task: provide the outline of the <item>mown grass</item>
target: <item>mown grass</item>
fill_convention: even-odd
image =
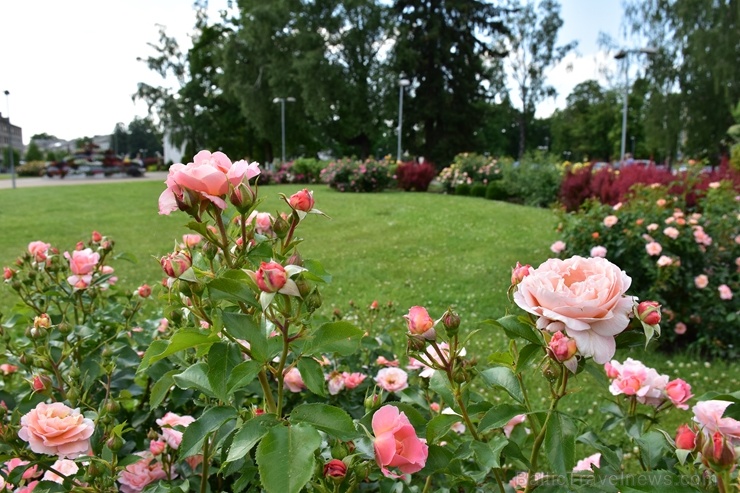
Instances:
[[[468,197],[416,193],[342,194],[321,186],[313,186],[317,207],[331,217],[309,216],[298,231],[305,240],[298,249],[304,257],[318,259],[333,276],[333,282],[322,289],[324,300],[323,313],[328,316],[334,308],[344,311],[351,300],[362,307],[377,299],[382,305],[392,300],[400,318],[412,305],[425,305],[433,316],[438,316],[450,305],[460,312],[466,331],[477,327],[479,321],[503,316],[512,306],[506,296],[512,266],[518,261],[537,265],[548,257],[550,244],[556,239],[556,217],[551,211]],[[164,186],[158,182],[109,183],[0,190],[0,265],[10,265],[32,240],[44,240],[64,251],[73,249],[77,241],[86,240],[94,229],[115,239],[117,253],[126,252],[139,259],[137,263],[118,261],[114,263],[121,284],[132,289],[144,282],[155,284],[163,277],[157,258],[170,251],[185,232],[188,219],[182,212],[165,217],[157,214],[157,199]],[[737,362],[704,362],[695,357],[634,350],[617,352],[617,360],[632,356],[672,378],[681,377],[692,385],[697,396],[709,391],[733,391],[739,389]],[[598,410],[609,393],[584,373],[573,380],[574,393],[563,400],[561,408],[600,426],[605,416]],[[483,360],[494,351],[507,350],[505,335],[485,328],[470,341],[469,350]],[[260,191],[265,200],[259,209],[273,213],[287,210],[277,194],[291,195],[297,186],[267,186]],[[672,432],[679,423],[691,420],[690,411],[672,410],[661,427]],[[532,378],[533,400],[548,398],[543,378]],[[0,312],[6,312],[15,301],[9,288],[0,289]]]

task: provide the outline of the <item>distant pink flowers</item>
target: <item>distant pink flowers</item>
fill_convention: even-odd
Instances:
[[[613,215],[608,215],[603,219],[603,223],[606,227],[610,228],[617,224],[619,220],[617,216]]]
[[[55,455],[61,458],[77,457],[88,452],[90,448],[89,440],[94,431],[94,425],[92,421],[81,414],[79,410],[70,408],[62,403],[47,404],[42,402],[21,418],[21,428],[18,432],[18,436],[29,444],[32,451],[49,455]]]
[[[564,331],[566,335],[575,340],[580,354],[585,357],[593,357],[597,363],[604,364],[613,356],[616,348],[614,337],[627,327],[634,302],[634,298],[625,294],[631,283],[630,276],[606,259],[596,257],[588,258],[575,256],[565,260],[549,259],[523,279],[514,295],[514,301],[522,309],[538,317],[537,327],[551,332]]]
[[[161,480],[166,479],[167,475],[163,468],[162,463],[156,460],[150,453],[144,452],[137,453],[142,457],[139,461],[129,465],[119,474],[118,481],[121,485],[120,491],[123,493],[139,493],[145,489],[150,483]]]
[[[173,449],[178,449],[182,440],[183,432],[175,428],[180,427],[185,428],[195,420],[192,416],[182,416],[168,411],[162,418],[156,420],[156,422],[161,428],[161,438]]]
[[[401,476],[389,470],[389,467],[398,468],[403,474],[410,474],[420,471],[425,466],[428,455],[428,446],[416,434],[406,415],[395,407],[390,405],[385,405],[376,411],[372,419],[372,428],[375,438],[374,443],[375,459],[384,475],[388,477],[399,477]]]
[[[668,401],[680,409],[688,409],[687,401],[693,396],[690,385],[680,378],[670,381],[668,376],[658,374],[656,370],[648,367],[639,361],[628,357],[623,363],[613,360],[605,365],[606,374],[612,381],[609,387],[610,392],[614,395],[620,395],[633,396],[640,403],[657,407]]]
[[[661,254],[662,250],[662,246],[658,242],[652,241],[646,244],[646,250],[649,256],[656,256]]]
[[[732,300],[733,296],[733,294],[730,288],[730,287],[725,284],[723,284],[718,287],[719,295],[720,299],[725,301]]]
[[[350,390],[355,388],[361,384],[365,379],[366,375],[356,372],[351,373],[349,372],[334,372],[327,376],[329,393],[332,395],[337,395],[342,390],[346,389]]]
[[[600,246],[594,246],[590,251],[590,256],[593,257],[598,257],[605,258],[607,254],[607,250],[604,246],[598,245]]]
[[[703,274],[696,276],[694,279],[695,286],[699,289],[703,289],[707,287],[709,281],[707,276]]]
[[[558,254],[565,250],[566,246],[566,244],[562,241],[559,240],[555,242],[550,246],[550,249],[553,253]]]

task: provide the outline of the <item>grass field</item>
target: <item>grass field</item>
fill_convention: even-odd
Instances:
[[[553,212],[475,198],[422,193],[342,194],[321,186],[313,186],[316,206],[331,217],[309,216],[299,232],[306,240],[299,249],[303,257],[318,259],[335,279],[323,290],[325,315],[335,307],[344,310],[352,299],[361,307],[375,300],[397,304],[399,318],[413,305],[424,305],[437,317],[450,305],[456,308],[468,330],[482,320],[500,317],[511,307],[506,297],[511,268],[517,261],[537,265],[549,256],[549,246],[556,238],[556,220]],[[156,285],[163,276],[157,259],[169,251],[185,232],[188,217],[181,213],[161,217],[157,212],[157,199],[164,186],[159,181],[0,190],[0,265],[10,265],[32,240],[44,240],[64,251],[73,249],[77,241],[86,240],[94,229],[115,239],[117,253],[127,252],[139,259],[136,264],[120,261],[113,264],[122,284],[132,289],[144,282]],[[616,354],[619,360],[631,355],[672,378],[681,377],[692,385],[697,396],[711,390],[733,391],[738,389],[739,366],[733,362],[703,362],[689,356],[638,352]],[[599,423],[603,417],[599,411],[605,392],[585,373],[574,381],[573,387],[581,390],[564,399],[562,408]],[[469,349],[484,358],[492,352],[507,349],[503,333],[479,332]],[[291,195],[298,186],[270,186],[260,189],[265,201],[259,209],[273,213],[287,210],[277,194]],[[665,426],[671,433],[677,424],[690,420],[691,412],[673,410]],[[0,311],[5,312],[14,301],[9,288],[0,289]]]

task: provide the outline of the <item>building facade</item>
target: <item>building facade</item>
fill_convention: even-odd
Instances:
[[[0,112],[0,149],[4,149],[11,146],[21,155],[23,155],[24,148],[22,138],[22,131],[21,127],[11,124],[9,118],[5,117],[4,118]],[[2,160],[5,153],[0,151],[0,160]]]

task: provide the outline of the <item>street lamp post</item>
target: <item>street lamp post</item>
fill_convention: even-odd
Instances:
[[[613,57],[617,60],[624,59],[624,66],[625,84],[623,98],[623,108],[622,129],[620,153],[620,163],[624,162],[626,147],[627,114],[629,86],[629,54],[640,54],[653,55],[657,53],[656,48],[647,47],[636,49],[621,50]]]
[[[286,149],[285,126],[285,102],[294,102],[297,100],[291,96],[286,98],[274,98],[273,103],[281,103],[281,127],[282,149],[282,163],[286,163]]]
[[[403,78],[398,81],[399,89],[399,112],[397,145],[397,162],[401,162],[402,148],[402,123],[403,105],[403,101],[404,87],[410,85],[410,80]]]
[[[9,98],[9,91],[5,89],[4,93],[6,97],[7,113],[8,125],[9,147],[9,156],[11,173],[12,187],[14,190],[16,187],[16,178],[14,160],[13,146],[12,135],[12,127],[10,123]]]

